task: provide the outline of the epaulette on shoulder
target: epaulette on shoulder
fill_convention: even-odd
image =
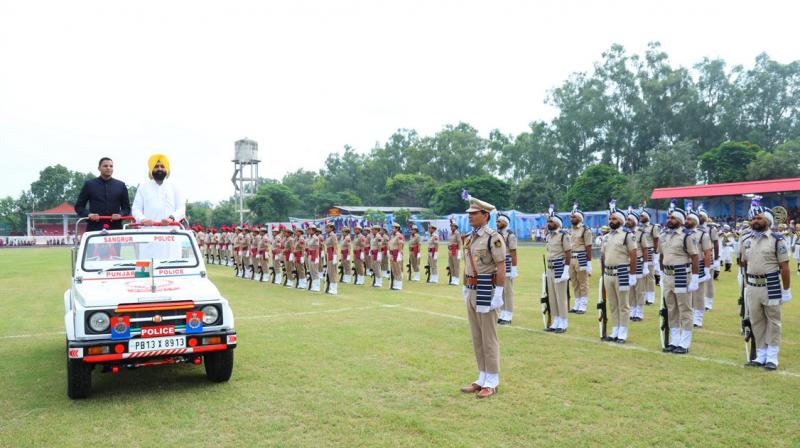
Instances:
[[[774,232],[771,232],[771,234],[775,239],[779,241],[784,239],[784,237],[782,234]]]

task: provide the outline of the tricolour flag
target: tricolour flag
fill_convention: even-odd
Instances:
[[[150,261],[136,261],[135,266],[136,264],[135,273],[135,278],[146,278],[150,277],[150,273],[149,269],[150,265]]]

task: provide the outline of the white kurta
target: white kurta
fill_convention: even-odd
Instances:
[[[160,185],[152,179],[147,182],[139,185],[132,207],[132,214],[137,222],[147,219],[154,221],[160,221],[171,216],[178,222],[185,217],[185,201],[182,195],[176,186],[166,178]]]

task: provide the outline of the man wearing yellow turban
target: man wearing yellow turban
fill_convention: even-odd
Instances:
[[[137,222],[147,225],[157,222],[165,224],[184,219],[185,215],[185,201],[179,190],[172,182],[167,180],[171,173],[169,160],[165,154],[153,154],[148,160],[148,170],[149,181],[139,185],[132,208],[132,213]]]

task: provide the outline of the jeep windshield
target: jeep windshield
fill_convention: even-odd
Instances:
[[[148,269],[196,267],[200,264],[189,235],[178,233],[154,233],[113,233],[93,235],[88,237],[85,246],[81,266],[84,271],[120,271],[140,269],[145,265]]]

